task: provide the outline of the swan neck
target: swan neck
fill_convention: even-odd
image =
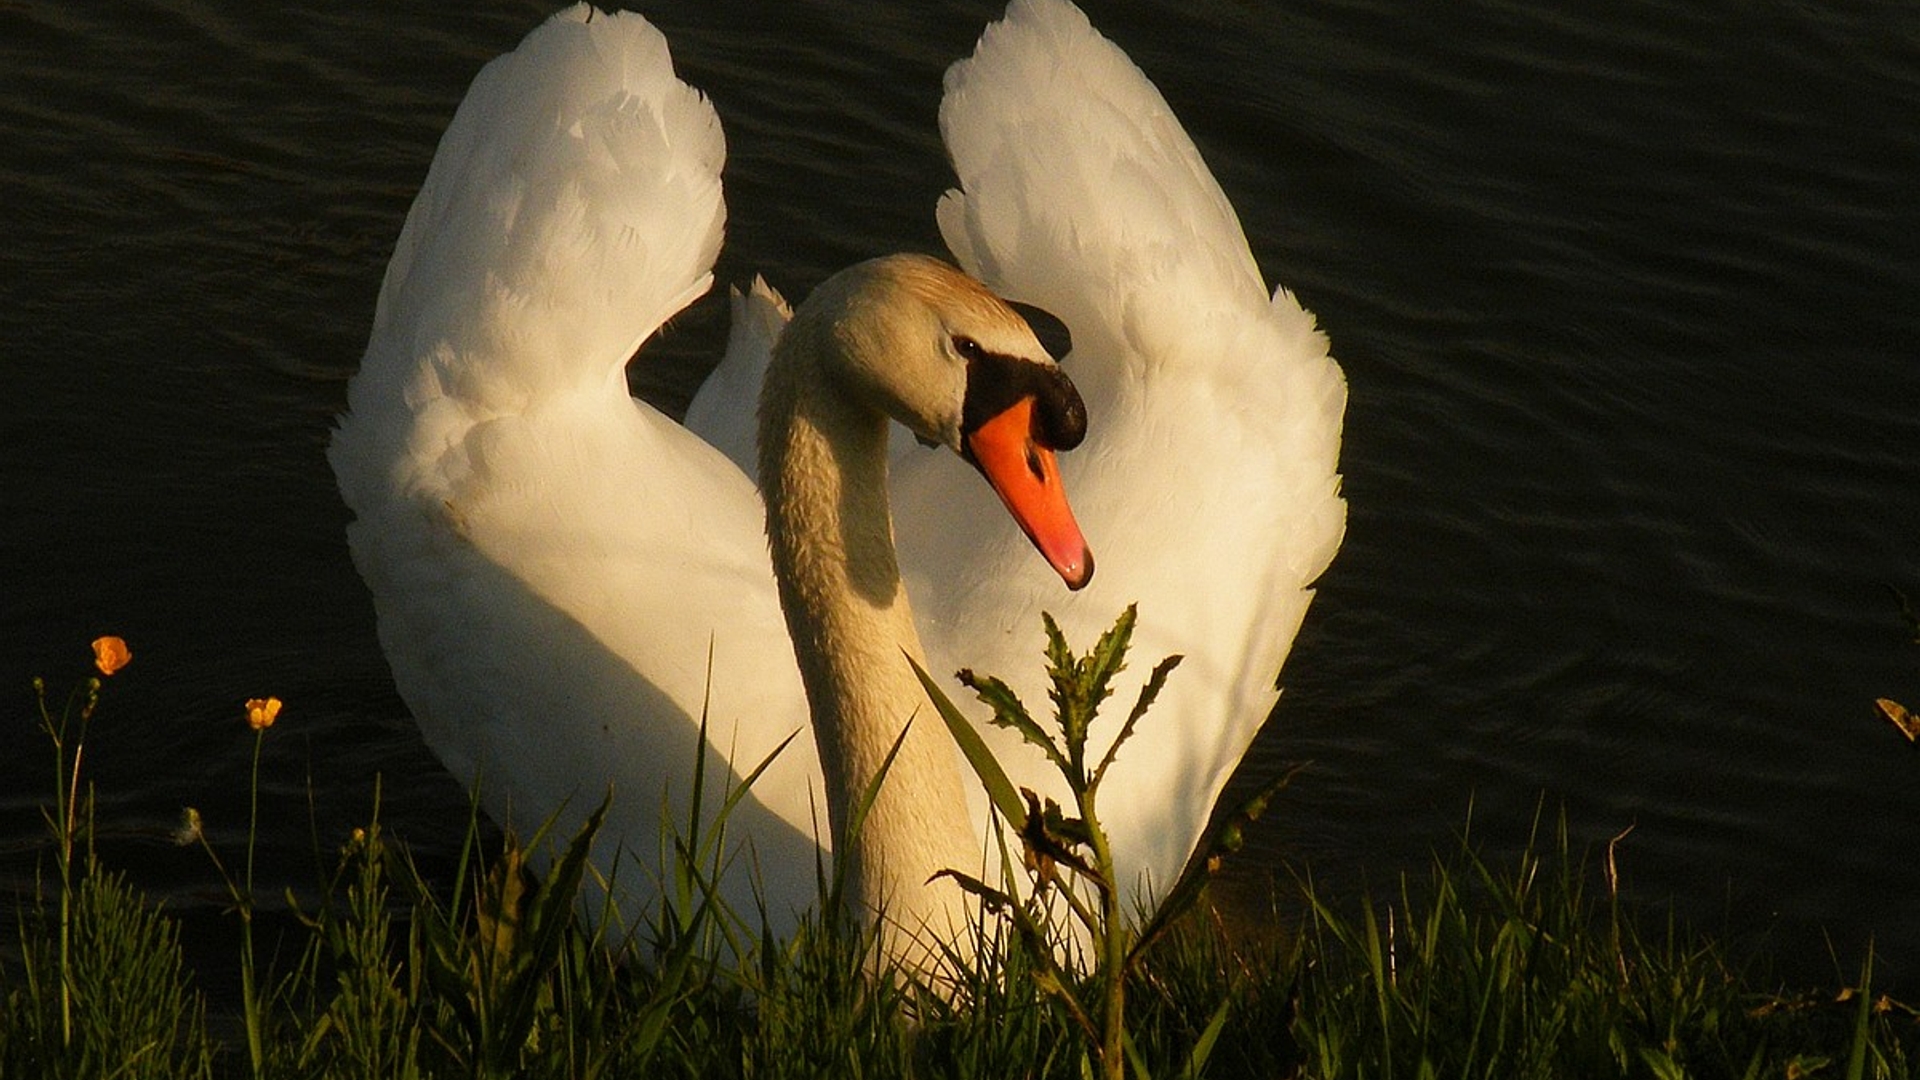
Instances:
[[[864,915],[884,912],[883,938],[905,934],[886,948],[900,958],[924,925],[948,941],[970,916],[962,892],[945,879],[933,886],[923,884],[940,869],[978,870],[981,856],[966,809],[966,798],[955,750],[906,659],[926,664],[897,563],[887,496],[887,417],[839,380],[831,347],[822,348],[802,309],[781,339],[765,378],[760,417],[760,468],[771,555],[783,609],[801,672],[825,779],[836,852],[845,853]],[[855,808],[871,789],[896,741],[900,747],[855,837],[846,836]]]

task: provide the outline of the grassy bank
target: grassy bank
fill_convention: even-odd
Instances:
[[[1013,922],[991,919],[982,931],[1001,940],[935,990],[904,972],[873,978],[870,942],[849,918],[818,917],[787,943],[757,939],[749,922],[701,901],[698,887],[621,928],[582,921],[576,895],[595,886],[586,855],[591,836],[529,840],[552,856],[534,863],[514,843],[485,849],[474,839],[450,880],[427,881],[376,819],[343,839],[332,882],[302,909],[288,940],[256,943],[251,851],[207,851],[233,898],[231,970],[240,971],[240,1001],[211,1014],[201,977],[184,963],[176,921],[93,854],[83,749],[102,684],[96,677],[40,714],[56,765],[47,816],[52,843],[37,896],[21,897],[17,953],[0,972],[0,1077],[367,1077],[824,1076],[1079,1077],[1097,1072],[1107,1034],[1076,1002],[1101,1000],[1110,966],[1053,963],[1019,947]],[[1306,881],[1278,900],[1293,912],[1288,933],[1229,935],[1198,905],[1124,968],[1119,1042],[1127,1075],[1253,1077],[1905,1077],[1920,1074],[1920,1026],[1912,1009],[1875,993],[1871,958],[1862,958],[1856,985],[1791,996],[1749,982],[1750,964],[1670,921],[1643,918],[1611,888],[1606,853],[1581,853],[1554,832],[1513,865],[1488,866],[1464,843],[1384,896],[1330,897]],[[244,709],[256,750],[275,720],[270,698]]]

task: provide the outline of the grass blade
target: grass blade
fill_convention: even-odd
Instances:
[[[1025,821],[1025,806],[1014,786],[978,733],[919,663],[909,656],[908,661],[954,740],[983,784],[996,811],[1009,823],[1019,823]]]

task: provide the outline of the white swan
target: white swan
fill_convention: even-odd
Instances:
[[[1283,290],[1267,295],[1232,210],[1163,100],[1134,66],[1065,0],[1017,0],[948,77],[940,124],[961,183],[938,207],[942,231],[959,263],[1001,294],[1053,310],[1073,331],[1069,371],[1086,403],[1086,441],[1059,464],[1101,568],[1084,591],[1067,593],[966,464],[894,439],[890,478],[899,575],[915,602],[910,626],[878,531],[887,519],[876,458],[794,444],[792,422],[822,385],[797,372],[853,359],[836,393],[909,422],[920,439],[959,449],[964,356],[976,348],[1049,371],[1031,331],[977,286],[919,260],[882,260],[836,277],[803,306],[767,374],[785,311],[764,287],[736,300],[734,341],[680,426],[626,394],[624,363],[665,319],[708,289],[722,227],[720,128],[708,103],[673,75],[664,39],[639,16],[566,9],[480,73],[448,129],[394,251],[364,362],[328,454],[354,518],[349,543],[372,592],[393,676],[436,754],[504,820],[527,832],[555,812],[570,827],[611,788],[615,805],[597,854],[630,913],[658,894],[663,826],[685,823],[701,719],[736,781],[797,731],[728,821],[740,852],[720,884],[736,912],[752,912],[757,888],[777,932],[814,900],[822,807],[841,807],[909,709],[897,650],[919,640],[936,675],[964,665],[1001,674],[1036,707],[1045,701],[1037,627],[1045,608],[1084,646],[1130,601],[1140,602],[1132,687],[1162,654],[1188,657],[1106,780],[1105,816],[1124,876],[1149,888],[1179,872],[1220,790],[1276,700],[1275,677],[1345,523],[1335,470],[1345,385],[1310,317]],[[929,867],[979,865],[986,803],[925,708],[867,826],[861,894],[913,928],[952,917],[954,900],[922,885]],[[1016,782],[1063,797],[1043,761],[1009,732],[985,731]],[[754,401],[768,380],[766,428],[769,522],[753,480]],[[868,327],[881,346],[825,342],[827,325]],[[1065,540],[1049,557],[1069,583],[1082,575]],[[798,565],[845,556],[838,585]],[[871,699],[852,744],[834,725]],[[790,513],[782,491],[833,491]],[[857,609],[864,622],[831,634],[819,626]],[[811,735],[802,668],[817,689]]]

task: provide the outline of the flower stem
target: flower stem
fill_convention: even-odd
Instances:
[[[243,1006],[252,1074],[257,1078],[264,1075],[261,1011],[255,983],[252,918],[254,913],[253,870],[258,818],[259,765],[265,730],[257,727],[250,776],[250,810],[243,893],[239,898],[239,910],[243,928],[241,970]]]
[[[72,924],[72,864],[74,819],[73,804],[80,762],[77,746],[72,771],[73,781],[68,785],[66,776],[59,777],[66,789],[65,805],[59,808],[60,931],[59,936],[60,970],[60,992],[63,1048],[70,1047],[72,1042],[72,1000],[74,985],[71,956]],[[65,772],[65,755],[61,737],[56,735],[54,739],[59,771]]]

